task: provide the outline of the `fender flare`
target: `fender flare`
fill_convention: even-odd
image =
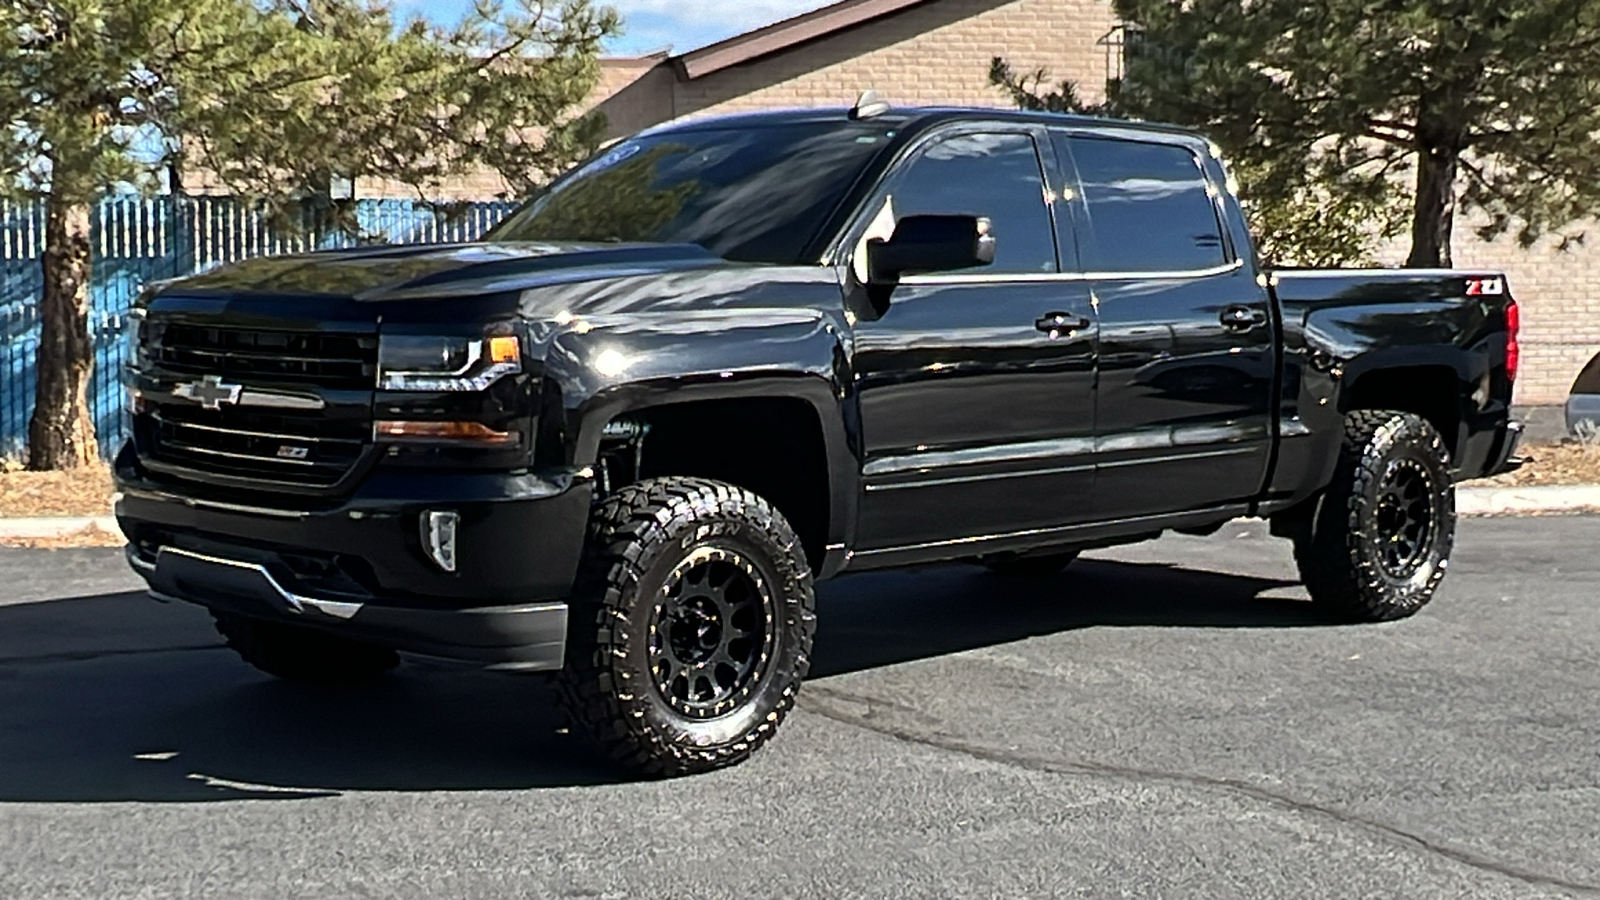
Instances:
[[[614,385],[588,398],[575,410],[569,411],[569,453],[573,466],[584,467],[596,464],[604,426],[618,417],[655,408],[692,402],[737,399],[786,399],[802,401],[815,414],[823,442],[829,489],[829,522],[826,540],[830,551],[850,546],[854,537],[860,488],[860,462],[846,422],[844,401],[832,382],[815,373],[786,371],[736,372],[732,377],[712,376],[635,381]]]

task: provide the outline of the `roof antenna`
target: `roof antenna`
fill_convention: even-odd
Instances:
[[[853,120],[864,120],[880,116],[888,112],[891,108],[890,104],[881,98],[875,90],[870,89],[861,93],[854,106],[849,112],[849,118]]]

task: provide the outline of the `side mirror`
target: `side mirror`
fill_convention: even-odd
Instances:
[[[984,217],[949,215],[916,215],[899,219],[890,240],[875,239],[867,244],[869,285],[893,286],[903,275],[909,273],[949,271],[991,264],[995,257],[995,238],[990,232],[990,220]]]

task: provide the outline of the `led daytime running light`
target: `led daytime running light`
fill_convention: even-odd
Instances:
[[[471,342],[468,346],[466,362],[456,371],[381,371],[380,376],[380,390],[403,391],[471,392],[484,390],[502,378],[522,371],[520,344],[516,336],[497,336]]]

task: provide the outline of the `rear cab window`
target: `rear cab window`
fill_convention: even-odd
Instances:
[[[1206,176],[1201,159],[1190,148],[1174,143],[1054,133],[1059,155],[1075,163],[1083,201],[1080,212],[1087,220],[1077,234],[1084,271],[1099,273],[1165,273],[1205,271],[1231,262],[1216,201],[1217,191]]]

